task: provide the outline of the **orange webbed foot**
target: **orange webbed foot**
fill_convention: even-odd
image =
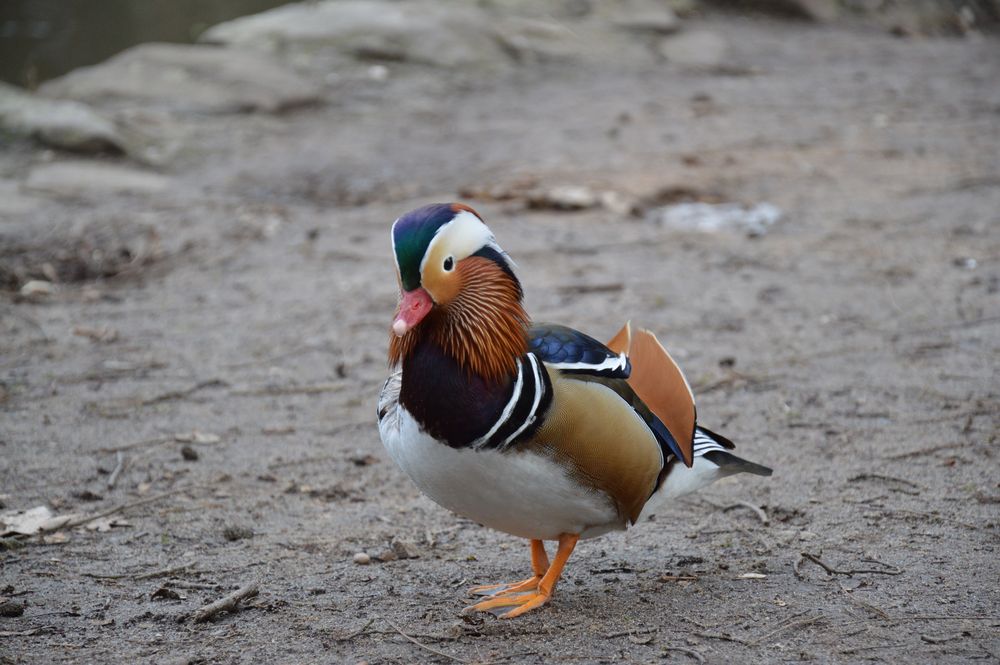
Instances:
[[[493,611],[500,608],[513,606],[515,608],[498,616],[507,619],[517,617],[548,602],[565,565],[578,540],[578,535],[563,534],[559,539],[558,553],[550,566],[542,541],[532,540],[532,563],[536,576],[522,582],[509,585],[488,585],[474,588],[471,592],[493,597],[468,607],[464,611]]]
[[[506,583],[476,586],[469,590],[469,594],[480,596],[489,596],[493,597],[538,589],[537,588],[542,578],[540,574],[516,583]]]

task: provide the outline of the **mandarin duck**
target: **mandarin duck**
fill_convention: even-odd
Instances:
[[[502,618],[516,617],[548,602],[577,541],[628,527],[663,503],[738,472],[769,476],[772,470],[733,455],[733,442],[697,424],[693,394],[682,372],[653,334],[627,325],[606,344],[561,324],[533,324],[522,305],[522,287],[511,262],[480,215],[467,205],[432,204],[404,214],[392,225],[391,236],[401,297],[390,331],[389,364],[393,371],[380,392],[377,414],[381,438],[390,456],[427,497],[451,511],[486,526],[530,540],[532,576],[521,582],[475,587],[471,592],[489,597],[466,610],[502,612]],[[557,551],[550,563],[543,541],[558,541]]]

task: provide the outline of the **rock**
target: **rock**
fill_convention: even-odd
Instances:
[[[118,130],[113,122],[81,102],[49,99],[32,94],[15,87],[0,83],[0,130],[19,136],[34,139],[45,145],[56,148],[88,153],[99,152],[127,153],[129,143]]]
[[[25,609],[25,605],[19,601],[6,600],[0,604],[0,617],[11,618],[19,617],[23,615]]]
[[[782,217],[782,211],[776,206],[766,202],[748,206],[732,203],[723,203],[715,204],[695,202],[675,204],[653,209],[647,212],[647,217],[660,224],[678,230],[708,232],[743,232],[752,237],[763,235]]]
[[[260,54],[234,49],[218,48],[210,46],[150,43],[133,47],[99,65],[78,69],[43,85],[40,91],[49,97],[79,100],[101,105],[127,103],[158,106],[174,110],[209,112],[277,111],[318,101],[322,95],[318,87]]]
[[[151,593],[151,600],[181,600],[181,595],[176,591],[165,586],[164,586]]]
[[[631,2],[615,10],[611,17],[612,24],[621,29],[638,33],[671,34],[680,30],[680,22],[677,16],[671,8],[660,3],[642,4]]]
[[[62,196],[78,196],[87,194],[104,195],[115,193],[142,194],[154,193],[166,190],[171,185],[171,180],[161,175],[131,168],[101,163],[85,162],[56,162],[35,167],[29,173],[24,185],[25,189]]]
[[[184,445],[181,449],[181,454],[182,458],[186,461],[197,461],[199,458],[199,454],[192,446],[188,445]],[[227,537],[227,539],[232,540],[232,539]]]
[[[398,560],[399,556],[391,549],[386,549],[379,553],[375,558],[379,561],[383,563],[387,563]]]
[[[712,4],[724,8],[740,10],[752,10],[790,18],[817,21],[832,21],[840,14],[837,0],[710,0],[708,4]]]
[[[511,58],[520,63],[545,62],[569,59],[578,54],[584,46],[578,35],[564,25],[538,19],[515,17],[509,17],[497,23],[495,30],[496,38]]]
[[[575,210],[580,210],[597,207],[600,203],[600,196],[587,186],[566,185],[564,186],[557,186],[529,194],[527,201],[528,207],[535,209]]]
[[[229,525],[223,531],[223,537],[229,542],[251,538],[255,535],[253,529],[243,525]]]
[[[504,55],[492,32],[492,17],[479,7],[422,0],[404,2],[381,2],[377,0],[327,0],[314,3],[295,3],[216,25],[201,36],[203,42],[232,45],[272,52],[313,52],[330,50],[351,58],[389,60],[445,67],[476,65],[491,66],[504,61]]]
[[[371,557],[367,553],[363,552],[357,552],[352,556],[353,563],[360,565],[369,565],[371,562]]]
[[[390,545],[392,552],[400,559],[408,559],[419,558],[421,552],[419,547],[414,542],[398,539],[393,539]]]
[[[55,285],[50,282],[43,280],[30,280],[23,285],[19,291],[20,295],[25,298],[33,300],[38,300],[53,295],[57,290]]]
[[[687,67],[701,69],[710,69],[720,67],[724,64],[728,51],[728,45],[725,39],[716,33],[703,30],[697,30],[669,37],[662,41],[659,48],[660,53],[669,62]]]

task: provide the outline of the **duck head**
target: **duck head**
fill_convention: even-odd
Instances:
[[[516,359],[526,351],[527,316],[521,304],[522,290],[511,261],[479,214],[465,204],[451,203],[428,205],[405,214],[394,222],[391,234],[400,292],[400,303],[392,323],[389,359],[392,366],[404,359],[424,341],[435,343],[470,372],[498,377],[514,369]]]

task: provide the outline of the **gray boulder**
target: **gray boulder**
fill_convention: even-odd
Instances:
[[[271,52],[334,51],[349,58],[390,60],[444,67],[495,65],[506,60],[492,29],[493,19],[489,13],[473,5],[415,0],[408,2],[382,2],[375,0],[328,0],[314,3],[296,3],[217,25],[202,35],[202,41],[250,48]]]
[[[74,197],[90,195],[99,196],[110,194],[152,194],[166,190],[171,185],[171,180],[164,176],[154,173],[121,166],[96,162],[75,161],[44,164],[34,167],[29,173],[23,185],[25,190],[49,194],[57,196]]]
[[[319,88],[261,54],[238,50],[195,45],[149,43],[133,47],[99,65],[78,69],[43,85],[40,90],[46,96],[87,102],[97,105],[148,105],[180,111],[220,112],[276,111],[318,101],[321,95]]]
[[[722,67],[726,64],[729,51],[729,46],[726,40],[718,33],[706,30],[695,30],[666,38],[661,43],[659,49],[661,54],[667,61],[685,68],[700,70],[710,70]]]
[[[48,146],[80,152],[127,152],[127,142],[113,122],[86,105],[78,102],[48,99],[34,95],[19,88],[0,83],[0,130],[18,136],[34,139]]]

